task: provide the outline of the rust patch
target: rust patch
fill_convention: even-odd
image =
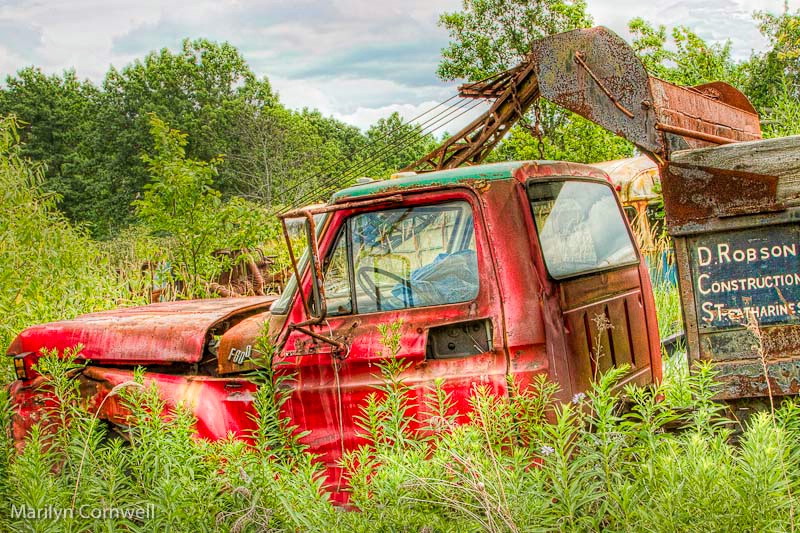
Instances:
[[[684,225],[708,220],[713,218],[758,213],[782,208],[777,199],[777,191],[778,181],[776,177],[732,170],[714,169],[704,169],[667,163],[662,168],[662,187],[664,198],[667,224],[670,229],[680,231]]]

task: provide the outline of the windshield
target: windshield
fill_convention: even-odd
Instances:
[[[470,301],[478,294],[478,274],[473,215],[469,202],[456,201],[434,205],[419,206],[368,212],[353,216],[342,226],[333,250],[326,261],[325,290],[329,314],[365,313]]]

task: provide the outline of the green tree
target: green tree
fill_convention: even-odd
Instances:
[[[353,163],[358,151],[364,147],[365,137],[358,129],[331,118],[324,117],[317,111],[304,110],[300,112],[291,111],[279,105],[255,109],[246,109],[242,116],[235,134],[239,151],[227,155],[228,166],[234,177],[230,191],[271,207],[297,204],[319,192],[325,184]]]
[[[672,29],[670,44],[665,26],[660,25],[656,28],[642,18],[634,18],[629,23],[629,29],[633,37],[632,47],[652,75],[679,85],[692,86],[717,81],[723,81],[741,88],[744,82],[741,63],[736,62],[731,55],[731,40],[721,43],[708,43],[687,27],[681,26]]]
[[[188,135],[186,150],[189,157],[207,161],[221,154],[238,151],[236,132],[246,109],[257,109],[278,104],[266,79],[257,79],[237,49],[228,43],[214,43],[204,39],[191,41],[186,39],[178,53],[166,49],[151,53],[120,70],[112,67],[104,80],[98,122],[104,125],[98,140],[102,171],[97,178],[111,191],[108,208],[115,227],[129,222],[132,213],[127,208],[131,200],[140,194],[148,178],[148,170],[138,155],[152,146],[148,113],[154,113]],[[233,179],[229,167],[220,160],[217,184],[224,190]]]
[[[147,165],[152,179],[144,188],[143,198],[133,202],[137,214],[148,229],[156,236],[162,238],[177,264],[173,266],[173,275],[184,284],[186,296],[200,296],[207,294],[203,282],[215,278],[225,265],[221,261],[225,258],[215,258],[213,252],[220,249],[244,249],[259,246],[273,231],[264,211],[240,198],[224,201],[219,191],[212,187],[221,158],[215,158],[207,162],[187,158],[187,135],[169,127],[166,123],[154,115],[149,115],[150,129],[155,147],[152,155],[142,155],[141,159]]]
[[[20,133],[21,140],[20,155],[43,164],[44,179],[41,184],[42,190],[56,193],[58,197],[57,205],[72,219],[83,222],[92,220],[100,215],[96,210],[96,201],[104,195],[95,185],[96,161],[92,148],[92,140],[98,129],[94,119],[99,91],[89,81],[80,81],[73,70],[66,71],[61,75],[47,75],[37,68],[30,67],[18,71],[15,76],[7,76],[4,89],[0,91],[0,115],[14,114],[23,124]]]
[[[576,115],[569,113],[569,118],[558,127],[553,128],[540,147],[538,141],[529,130],[523,127],[514,127],[508,136],[493,153],[493,160],[533,160],[538,159],[571,161],[582,163],[593,163],[631,156],[632,147],[626,140],[603,129]]]
[[[120,281],[108,259],[82,229],[73,227],[57,208],[54,195],[43,190],[45,180],[42,166],[24,157],[17,122],[13,117],[0,117],[0,313],[4,317],[0,327],[0,348],[4,351],[16,333],[33,324],[70,318],[79,314],[104,309],[133,298]],[[0,364],[0,381],[8,382],[10,367]]]
[[[438,73],[443,80],[462,78],[474,81],[513,67],[521,62],[529,51],[532,42],[545,36],[573,29],[592,26],[592,18],[586,11],[586,3],[582,0],[527,1],[523,0],[464,0],[461,11],[443,14],[439,22],[450,32],[450,43],[443,51]],[[512,159],[549,158],[585,162],[591,162],[629,156],[632,152],[632,146],[614,135],[576,115],[542,101],[538,121],[543,143],[540,154],[540,141],[524,127],[515,126],[508,137],[494,152],[492,159]],[[535,110],[528,113],[528,122],[537,123]]]
[[[586,11],[586,2],[582,0],[463,0],[462,10],[442,14],[439,23],[450,32],[450,43],[442,52],[442,58],[438,70],[439,76],[445,80],[464,78],[474,81],[517,65],[529,51],[531,42],[547,35],[592,25],[592,18]]]
[[[386,176],[414,162],[434,149],[438,143],[433,135],[424,133],[419,125],[404,123],[398,112],[394,112],[387,117],[380,119],[366,131],[367,140],[371,147],[369,155],[374,155],[377,160],[375,167],[369,172],[373,176]]]
[[[770,48],[763,53],[753,54],[744,67],[746,75],[746,92],[764,119],[764,134],[770,137],[800,134],[798,123],[800,112],[800,10],[790,13],[787,8],[782,14],[758,12],[754,15],[761,32],[770,42]]]

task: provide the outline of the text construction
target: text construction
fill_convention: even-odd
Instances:
[[[695,300],[700,327],[730,327],[744,324],[747,315],[752,315],[762,324],[800,322],[800,233],[797,226],[782,225],[754,228],[725,233],[706,234],[689,240]]]

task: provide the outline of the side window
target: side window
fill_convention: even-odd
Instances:
[[[627,205],[623,207],[624,211],[629,223],[633,224],[638,214],[636,208],[632,206],[628,205]]]
[[[528,194],[546,266],[551,276],[559,279],[636,262],[638,258],[613,192],[610,187],[600,183],[578,180],[558,180],[542,182],[530,181],[528,188]]]
[[[329,314],[366,313],[415,307],[439,305],[473,300],[477,295],[479,286],[473,215],[469,202],[455,201],[442,204],[368,212],[354,216],[347,220],[326,265],[325,278],[325,290]]]

